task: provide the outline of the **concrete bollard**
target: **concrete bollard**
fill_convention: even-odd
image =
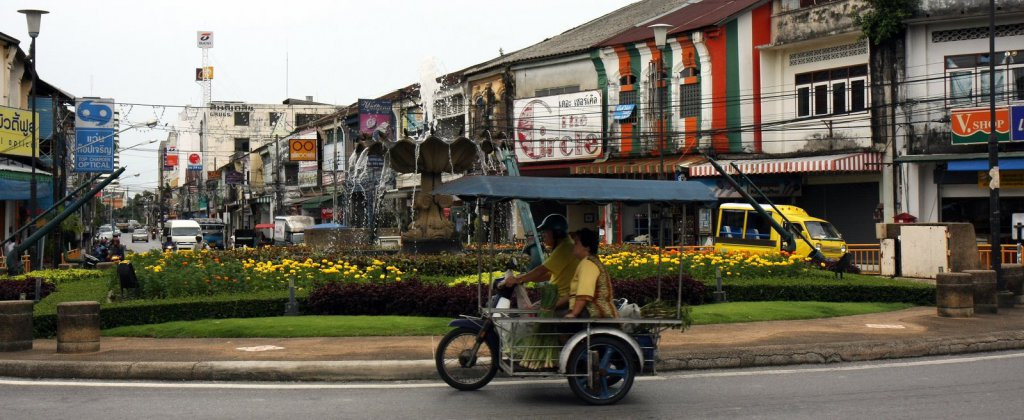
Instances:
[[[23,301],[0,301],[0,352],[8,352],[28,350],[32,349],[33,331],[33,302],[29,300]]]
[[[993,314],[998,313],[998,308],[996,296],[996,272],[993,270],[965,270],[964,273],[971,275],[974,289],[973,300],[975,313],[989,313]]]
[[[100,351],[100,303],[93,301],[81,301],[79,302],[66,302],[57,304],[57,353],[79,353]]]
[[[1005,280],[1006,288],[1014,294],[1016,304],[1024,303],[1024,276],[1024,267],[1020,264],[1004,264],[1002,267],[1002,271],[1003,279]]]
[[[936,278],[937,310],[939,316],[950,317],[969,317],[973,316],[974,310],[973,295],[974,293],[973,278],[970,274],[962,273],[938,273]]]

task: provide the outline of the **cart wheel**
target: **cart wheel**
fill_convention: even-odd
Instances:
[[[568,377],[569,386],[576,396],[593,405],[603,405],[612,404],[623,398],[629,391],[633,383],[636,373],[636,362],[632,349],[621,340],[609,337],[592,337],[588,348],[585,340],[575,347],[570,355],[567,371],[570,375],[581,375]],[[588,379],[588,362],[592,367],[592,376]]]
[[[435,361],[438,372],[441,377],[448,385],[459,390],[475,390],[481,388],[491,381],[497,372],[498,368],[496,361],[496,351],[486,339],[481,343],[477,352],[473,355],[473,348],[477,340],[477,331],[465,328],[456,328],[445,335],[439,343],[435,356]]]

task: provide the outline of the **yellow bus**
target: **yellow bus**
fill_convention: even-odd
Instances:
[[[731,251],[743,251],[755,253],[779,252],[782,248],[780,236],[771,226],[770,222],[755,210],[751,204],[741,203],[725,203],[720,206],[716,225],[715,246],[716,252]],[[778,210],[790,221],[789,225],[770,205],[760,204],[761,208],[779,224],[799,236],[803,236],[807,241],[795,238],[796,246],[795,255],[808,256],[811,252],[808,241],[828,259],[837,259],[847,252],[847,246],[840,233],[827,221],[809,216],[806,211],[798,207],[789,205],[777,205]]]

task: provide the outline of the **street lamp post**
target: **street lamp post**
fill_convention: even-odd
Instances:
[[[31,143],[31,153],[30,160],[32,163],[31,167],[30,186],[30,196],[29,209],[30,218],[36,216],[38,205],[36,171],[38,147],[38,129],[36,113],[36,100],[35,102],[37,78],[36,71],[37,66],[36,39],[39,36],[41,16],[49,12],[43,10],[27,9],[17,11],[26,15],[28,30],[29,35],[31,39],[29,54],[31,58],[31,84],[29,98],[32,116]],[[30,227],[29,234],[32,235],[34,229]]]
[[[654,87],[657,98],[659,110],[659,117],[657,129],[658,149],[660,160],[658,179],[665,179],[665,137],[664,133],[666,125],[665,120],[665,94],[667,90],[667,85],[663,87],[662,85],[667,83],[662,76],[665,73],[664,68],[664,50],[667,40],[667,33],[671,25],[665,24],[654,24],[649,26],[654,32],[655,43],[659,50],[658,59],[656,63],[656,74],[652,76],[655,82]]]

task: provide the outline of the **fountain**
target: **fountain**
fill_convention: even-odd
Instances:
[[[493,147],[490,141],[478,143],[464,137],[449,141],[428,133],[420,139],[405,138],[395,142],[378,139],[368,141],[363,144],[368,155],[383,156],[391,169],[400,174],[420,174],[420,186],[414,193],[411,207],[412,219],[402,236],[403,250],[421,253],[433,253],[459,250],[461,246],[457,237],[454,224],[445,217],[444,210],[452,205],[452,197],[433,195],[433,190],[441,184],[443,173],[459,174],[470,171],[480,162],[482,156],[491,152]]]

